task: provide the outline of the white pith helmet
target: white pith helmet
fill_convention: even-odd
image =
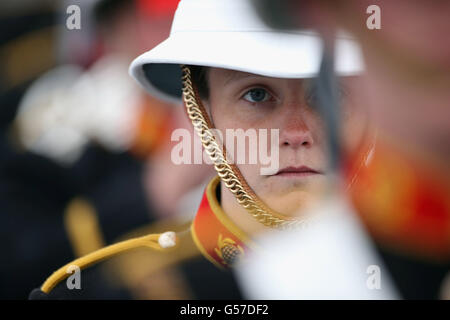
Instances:
[[[151,50],[137,57],[130,66],[130,74],[151,94],[163,100],[180,101],[181,93],[181,74],[180,65],[195,65],[231,69],[266,76],[282,78],[312,78],[318,73],[321,61],[323,46],[322,40],[316,32],[305,30],[276,31],[265,25],[255,12],[250,0],[181,0],[175,14],[170,35],[167,39]],[[335,55],[335,71],[338,76],[347,76],[359,74],[363,69],[363,63],[358,44],[349,35],[339,34],[336,40]],[[179,83],[178,87],[174,88],[174,83]]]

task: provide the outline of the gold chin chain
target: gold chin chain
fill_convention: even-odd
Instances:
[[[266,226],[279,229],[293,229],[298,227],[306,221],[284,216],[268,208],[256,195],[248,185],[237,167],[233,164],[229,164],[224,155],[226,151],[224,146],[224,151],[218,144],[214,135],[210,129],[212,126],[211,122],[199,98],[196,90],[191,78],[191,72],[189,66],[181,65],[182,71],[183,97],[187,112],[197,133],[198,134],[205,149],[214,164],[214,166],[221,180],[229,190],[233,193],[239,204],[245,208],[256,220]]]

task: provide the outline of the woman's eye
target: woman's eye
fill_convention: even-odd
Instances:
[[[242,97],[246,100],[252,103],[256,103],[268,101],[271,97],[271,96],[265,89],[261,88],[255,88],[250,90]]]

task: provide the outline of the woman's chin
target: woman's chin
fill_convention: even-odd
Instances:
[[[318,186],[325,184],[327,180],[327,176],[323,174],[303,175],[297,174],[288,174],[284,175],[280,175],[270,176],[267,181],[267,183],[270,187],[274,193],[292,193],[297,191],[304,192],[312,191]]]
[[[296,191],[283,194],[275,196],[271,199],[267,199],[266,204],[273,210],[280,213],[285,216],[292,217],[301,217],[305,212],[310,210],[318,204],[320,199],[320,195],[316,192],[312,193],[307,191],[301,190],[303,191]]]

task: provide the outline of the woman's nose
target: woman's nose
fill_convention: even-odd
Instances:
[[[299,115],[291,115],[287,120],[284,128],[281,128],[280,137],[281,146],[288,146],[293,148],[306,147],[310,147],[314,144],[312,133],[305,120]]]

